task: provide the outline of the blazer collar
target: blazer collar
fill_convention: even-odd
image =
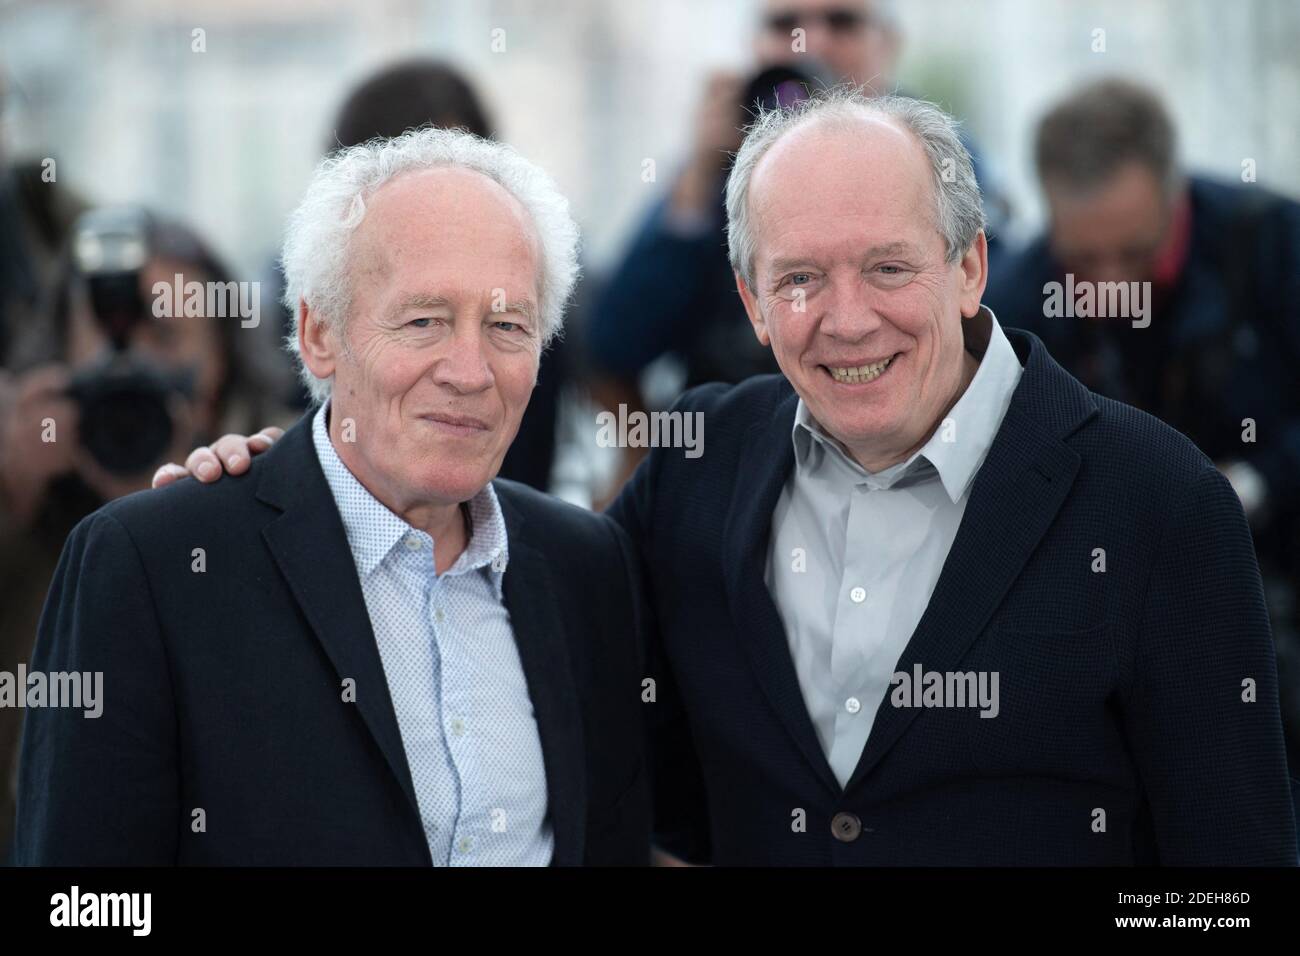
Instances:
[[[433,864],[419,824],[419,808],[387,682],[346,533],[312,442],[310,413],[299,420],[259,461],[256,498],[281,511],[262,528],[262,535],[292,593],[340,679],[355,681],[357,710],[406,797],[427,863]]]
[[[553,863],[558,866],[580,865],[585,857],[587,806],[585,735],[600,728],[584,728],[566,636],[578,623],[562,618],[554,594],[577,583],[557,579],[544,552],[546,545],[540,530],[528,524],[519,500],[523,494],[511,481],[495,481],[494,486],[502,508],[510,544],[510,561],[503,578],[504,595],[539,729],[546,774],[548,804],[555,844]]]
[[[358,711],[407,798],[426,860],[432,865],[419,823],[418,803],[390,693],[343,524],[313,445],[311,414],[302,417],[259,461],[256,497],[280,511],[263,527],[263,537],[312,629],[340,678],[355,680]],[[553,861],[555,865],[578,865],[584,860],[587,794],[583,728],[565,638],[566,630],[553,594],[563,583],[555,580],[538,540],[515,500],[519,493],[507,482],[494,484],[510,544],[510,559],[501,584],[537,720],[546,772],[549,810],[555,842]]]
[[[1065,440],[1097,412],[1095,398],[1052,359],[1036,335],[1008,328],[1004,332],[1024,369],[1004,418],[973,481],[965,515],[927,608],[895,668],[906,672],[918,661],[928,670],[954,670],[1006,594],[1068,495],[1081,460]],[[842,791],[825,758],[803,699],[780,617],[764,581],[772,513],[795,464],[791,434],[798,398],[787,381],[779,380],[772,413],[757,415],[743,446],[724,534],[726,561],[725,578],[736,638],[742,645],[764,694],[818,778],[834,793]],[[848,790],[871,771],[917,715],[918,709],[890,707],[887,699],[879,711]]]
[[[758,411],[743,443],[724,531],[724,576],[734,639],[740,643],[762,692],[813,771],[828,788],[838,792],[839,786],[822,750],[800,688],[781,618],[764,580],[772,514],[783,487],[794,467],[795,457],[791,434],[798,398],[787,380],[780,378],[772,412]]]
[[[402,540],[412,534],[423,534],[377,499],[349,469],[339,456],[329,435],[328,422],[329,407],[327,403],[314,413],[312,420],[313,445],[342,520],[354,561],[363,580],[376,569]],[[489,483],[461,507],[469,519],[470,537],[462,554],[446,573],[451,575],[482,570],[488,577],[498,598],[502,597],[502,574],[508,562],[508,536],[496,494]]]
[[[964,516],[928,605],[895,669],[909,673],[919,663],[925,671],[959,671],[963,657],[987,624],[1052,523],[1071,490],[1082,459],[1065,439],[1098,412],[1094,397],[1055,362],[1035,335],[1010,329],[1007,336],[1025,369],[1007,412],[973,484]],[[853,789],[874,769],[919,714],[921,709],[890,706],[888,696],[878,709],[867,743],[845,791]]]

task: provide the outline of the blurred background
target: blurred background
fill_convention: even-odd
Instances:
[[[794,85],[848,81],[934,100],[961,118],[985,196],[992,242],[990,302],[1004,324],[1032,328],[1090,388],[1142,406],[1186,431],[1230,476],[1252,520],[1275,621],[1294,771],[1300,712],[1294,626],[1300,519],[1300,314],[1300,3],[1268,0],[578,0],[0,0],[0,669],[27,658],[44,592],[68,529],[101,502],[146,486],[155,466],[223,433],[294,421],[305,403],[278,341],[288,326],[277,306],[279,235],[316,162],[333,148],[426,123],[464,127],[511,143],[556,178],[584,231],[584,271],[563,344],[545,357],[537,393],[503,472],[591,508],[608,502],[645,450],[599,448],[595,414],[603,408],[665,408],[688,384],[776,370],[749,332],[726,264],[720,200],[728,153],[738,145],[744,103],[786,101]],[[1063,274],[1154,282],[1159,333],[1139,339],[1086,326],[1043,326],[1042,281]],[[260,284],[261,321],[254,328],[209,314],[197,321],[153,320],[141,308],[154,281],[172,278]],[[18,730],[16,712],[0,710],[0,781],[5,780]],[[1224,442],[1244,412],[1260,422],[1259,443]],[[73,430],[72,442],[38,438],[47,419]],[[0,796],[0,858],[11,810]]]
[[[328,142],[348,94],[393,63],[421,56],[449,66],[470,84],[495,132],[548,170],[570,199],[584,232],[586,276],[576,321],[627,252],[642,219],[690,160],[708,80],[722,70],[744,78],[756,71],[770,5],[759,0],[277,0],[0,0],[0,152],[9,162],[55,160],[59,185],[89,204],[136,203],[196,229],[238,280],[264,280],[285,220]],[[1288,0],[1148,0],[1137,4],[1123,0],[909,0],[838,4],[818,1],[812,8],[858,7],[893,22],[898,37],[893,65],[855,78],[935,100],[962,119],[982,160],[981,180],[996,185],[994,230],[1010,243],[1026,241],[1043,225],[1044,207],[1031,156],[1035,122],[1052,103],[1090,78],[1119,75],[1141,81],[1160,97],[1177,127],[1179,158],[1192,169],[1237,180],[1244,159],[1253,160],[1259,182],[1292,196],[1300,194],[1300,57],[1300,7]],[[577,501],[595,496],[620,474],[619,463],[586,441],[581,458],[560,454],[559,492]],[[661,402],[690,378],[670,361],[650,368],[650,397]],[[640,374],[649,362],[623,357],[603,363]]]
[[[354,85],[395,59],[426,54],[456,66],[475,85],[503,137],[551,173],[571,201],[584,230],[590,268],[609,267],[637,217],[688,150],[692,116],[711,71],[749,68],[762,3],[741,0],[235,0],[0,1],[0,67],[9,80],[3,131],[9,156],[55,156],[64,182],[96,202],[135,201],[199,225],[236,270],[259,270],[318,157],[337,109]],[[1256,158],[1262,179],[1291,194],[1300,193],[1300,8],[1289,0],[1109,0],[908,0],[892,4],[903,35],[897,78],[900,87],[940,103],[962,118],[999,171],[1026,232],[1043,215],[1029,152],[1034,120],[1051,102],[1088,77],[1118,73],[1144,81],[1161,95],[1179,128],[1183,157],[1196,167],[1236,178],[1243,157]],[[657,159],[659,184],[642,182],[644,158]],[[191,52],[191,31],[206,30],[206,52]],[[1106,30],[1106,51],[1092,52],[1094,29]],[[503,50],[493,52],[493,30],[504,30]]]

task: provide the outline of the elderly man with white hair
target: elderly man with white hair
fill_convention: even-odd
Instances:
[[[783,374],[690,390],[674,410],[704,416],[708,454],[695,458],[682,448],[654,448],[609,512],[638,546],[658,627],[649,646],[655,834],[658,846],[690,862],[796,865],[1293,865],[1298,851],[1279,713],[1275,658],[1248,525],[1229,483],[1188,439],[1145,413],[1091,393],[1053,361],[1035,335],[1003,327],[981,302],[988,271],[980,192],[953,120],[932,104],[841,88],[760,117],[737,154],[727,186],[728,240],[737,289],[759,342],[771,348]],[[248,454],[238,439],[217,450]]]
[[[649,858],[649,806],[642,748],[638,629],[644,616],[634,551],[614,523],[494,476],[520,424],[547,340],[556,334],[577,273],[577,229],[549,177],[507,147],[460,132],[427,129],[354,147],[322,162],[289,226],[284,251],[288,301],[298,315],[293,348],[318,405],[243,476],[210,490],[192,482],[114,502],[82,522],[69,538],[46,604],[32,671],[103,673],[102,717],[51,709],[29,710],[22,749],[15,858],[19,864],[531,865],[641,864]]]

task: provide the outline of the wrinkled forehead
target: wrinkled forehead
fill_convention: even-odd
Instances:
[[[429,255],[455,255],[457,259],[538,268],[540,256],[540,241],[534,221],[522,203],[500,183],[477,171],[456,167],[444,167],[403,173],[379,188],[366,201],[365,216],[354,234],[351,247],[354,257],[378,269],[405,258]]]
[[[833,231],[836,227],[873,232],[907,231],[914,236],[870,236],[871,241],[912,238],[935,231],[933,179],[928,157],[918,138],[890,118],[863,114],[859,117],[816,119],[790,130],[772,145],[755,166],[747,199],[760,255],[766,242],[794,229],[803,232]]]

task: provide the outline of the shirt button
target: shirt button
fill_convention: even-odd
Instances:
[[[421,543],[415,535],[408,535],[405,540],[405,546],[407,550],[414,551],[419,550],[421,546]]]
[[[850,595],[851,600],[855,603],[862,603],[866,598],[866,590],[861,587],[856,587],[851,590]]]
[[[458,737],[463,736],[465,729],[465,723],[461,718],[457,717],[451,720],[451,730],[454,736]]]
[[[445,620],[445,614],[441,608],[436,608],[434,616],[436,621],[440,623]]]
[[[845,704],[846,710],[851,714],[855,714],[859,712],[861,708],[861,704],[858,698],[854,697],[849,697]]]
[[[831,824],[832,833],[837,840],[847,843],[854,842],[860,835],[862,831],[861,821],[856,815],[846,812],[836,813],[832,819]]]
[[[474,843],[470,837],[463,837],[458,841],[457,848],[460,853],[465,854],[469,853]]]

